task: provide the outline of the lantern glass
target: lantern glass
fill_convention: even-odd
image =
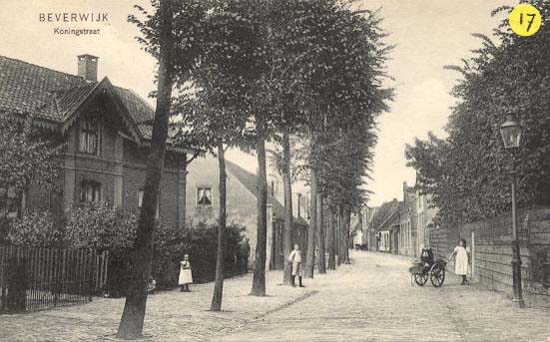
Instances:
[[[521,133],[521,128],[516,122],[509,118],[505,123],[501,125],[500,130],[504,145],[506,149],[518,148],[520,144],[522,132]]]

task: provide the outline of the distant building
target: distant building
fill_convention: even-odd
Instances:
[[[361,245],[366,246],[368,250],[375,250],[375,244],[373,244],[375,237],[374,227],[372,227],[372,222],[377,208],[372,208],[367,206],[363,206],[359,212],[353,215],[351,223],[353,230],[352,234],[353,238],[353,245]]]
[[[186,222],[191,225],[197,222],[214,223],[218,220],[219,204],[219,169],[217,159],[210,155],[195,159],[188,167],[187,186]],[[227,182],[226,186],[227,198],[227,222],[238,224],[246,228],[244,234],[250,239],[250,262],[253,262],[256,248],[257,234],[257,224],[256,220],[257,206],[257,176],[226,159]],[[282,187],[276,182],[276,176],[272,173],[268,178],[268,220],[267,243],[267,267],[274,269],[279,269],[283,267],[285,259],[283,252],[283,230],[285,209],[279,200]],[[305,219],[294,216],[293,243],[299,243],[304,251],[307,246],[307,223]]]
[[[416,194],[416,211],[417,241],[417,245],[416,249],[419,251],[425,247],[430,247],[430,230],[433,229],[434,223],[433,221],[438,210],[432,206],[434,205],[431,202],[431,196],[426,194],[422,194],[417,189]]]
[[[374,241],[367,239],[370,250],[377,250],[383,252],[389,252],[414,257],[418,257],[423,247],[429,247],[430,235],[430,231],[433,227],[433,223],[437,210],[432,204],[429,195],[423,194],[414,187],[409,187],[405,181],[403,184],[403,201],[394,200],[386,203],[374,210],[369,229],[375,237]]]
[[[403,184],[403,200],[399,206],[399,224],[400,228],[399,237],[399,254],[416,257],[415,256],[419,255],[420,250],[417,250],[417,223],[416,216],[417,212],[416,191],[413,187],[409,187],[405,181]]]
[[[371,225],[374,238],[371,242],[371,250],[396,254],[399,252],[399,231],[400,227],[399,222],[399,203],[395,198],[393,201],[384,203],[373,213],[373,217],[370,224]]]

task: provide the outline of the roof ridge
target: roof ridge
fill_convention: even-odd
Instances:
[[[14,58],[2,55],[0,55],[0,58],[2,58],[14,61],[36,67],[44,69],[61,74],[75,78],[77,78],[86,82],[88,82],[83,77],[65,72],[53,69],[36,64],[21,60],[21,59]]]
[[[64,94],[62,95],[66,96],[69,91],[79,90],[89,88],[87,91],[86,96],[80,99],[79,100],[78,102],[74,103],[69,107],[64,110],[65,111],[62,113],[65,120],[67,113],[75,108],[78,108],[95,89],[100,86],[100,85],[103,81],[104,80],[109,78],[105,77],[102,81],[94,83],[90,83],[85,86],[79,87],[81,86],[72,87],[68,89],[63,92]],[[55,98],[57,99],[57,95]]]
[[[258,177],[258,175],[249,171],[245,169],[239,165],[226,159],[226,164],[237,169],[237,171],[239,171],[244,173],[249,176],[251,176],[255,178],[256,181]],[[278,203],[282,205],[274,196],[271,196],[268,192],[268,199],[271,198]],[[258,196],[257,190],[256,188],[256,193],[254,193],[254,196]],[[241,182],[242,184],[242,180],[240,180]]]
[[[389,219],[393,217],[397,212],[395,210],[391,212],[377,228],[376,226],[376,230],[377,230],[383,227]]]
[[[229,172],[238,179],[238,180],[257,200],[258,195],[257,189],[251,189],[247,186],[247,182],[240,177],[231,170],[232,167],[237,171],[242,173],[246,176],[253,176],[257,181],[257,175],[247,170],[236,163],[226,159],[226,167],[228,168],[227,172]],[[273,206],[274,214],[278,208],[280,216],[284,216],[284,210],[285,206],[274,196],[270,195],[269,190],[267,195],[268,201]],[[302,224],[308,224],[306,220],[302,217],[295,216],[293,212],[293,221]]]

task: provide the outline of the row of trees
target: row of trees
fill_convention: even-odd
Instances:
[[[406,155],[410,165],[417,169],[417,183],[423,192],[431,194],[434,205],[439,208],[439,224],[450,226],[495,216],[508,210],[511,202],[509,188],[511,172],[515,172],[518,184],[518,202],[521,207],[550,203],[549,153],[550,149],[550,117],[548,113],[550,106],[550,27],[550,4],[546,1],[533,0],[529,2],[539,9],[543,18],[543,25],[538,33],[530,37],[521,37],[514,34],[504,19],[491,37],[475,35],[481,39],[482,45],[471,59],[464,60],[463,65],[448,67],[461,73],[462,77],[454,88],[453,94],[457,100],[447,126],[448,138],[442,140],[431,134],[427,140],[417,140],[414,145],[407,147]],[[516,154],[510,156],[504,148],[498,128],[506,119],[507,115],[513,115],[523,128],[522,143]],[[493,15],[510,11],[511,7],[500,7],[494,11]]]
[[[157,101],[151,144],[148,154],[142,209],[137,219],[123,220],[128,228],[117,233],[128,233],[135,241],[130,244],[131,278],[118,336],[124,338],[135,338],[142,335],[147,296],[146,285],[151,269],[156,222],[155,215],[171,117],[176,117],[174,143],[216,154],[219,161],[220,202],[216,281],[211,310],[220,310],[222,303],[226,221],[225,150],[235,147],[255,152],[258,160],[257,236],[254,274],[251,295],[266,296],[265,280],[267,217],[266,143],[280,150],[278,164],[284,179],[285,205],[284,251],[287,256],[292,248],[292,183],[298,178],[308,181],[311,191],[311,223],[309,227],[306,276],[313,277],[316,241],[319,241],[319,272],[326,272],[325,251],[329,253],[329,269],[336,268],[336,254],[339,263],[350,261],[347,254],[351,213],[361,207],[368,195],[364,188],[372,160],[373,147],[376,142],[376,117],[386,109],[386,102],[391,99],[392,91],[383,87],[384,67],[390,46],[386,46],[377,13],[354,10],[351,1],[330,0],[320,1],[303,0],[289,1],[267,0],[151,0],[152,11],[136,6],[140,14],[128,18],[142,33],[138,39],[145,50],[158,60],[157,90],[153,93]],[[43,182],[53,190],[58,181],[62,143],[41,138],[32,127],[32,117],[22,120],[2,123],[0,146],[2,153],[0,195],[0,204],[4,212],[21,200],[13,197],[32,182]],[[18,223],[10,238],[15,241],[26,241],[38,224],[52,219],[38,214]],[[72,234],[83,233],[74,241],[88,241],[101,244],[114,242],[99,240],[101,234],[88,234],[89,230],[70,229]],[[93,223],[82,213],[73,216],[73,226],[88,226]],[[119,218],[112,208],[104,207],[106,220]],[[289,284],[290,268],[286,265],[283,282]],[[105,222],[96,222],[97,230],[105,230]],[[329,246],[325,246],[325,227],[328,227]],[[3,115],[0,120],[13,120]],[[55,231],[54,222],[48,227]]]
[[[373,146],[376,142],[376,117],[385,110],[393,92],[383,86],[384,67],[390,46],[386,46],[377,13],[353,10],[352,0],[296,1],[261,0],[152,0],[150,11],[136,5],[139,15],[128,18],[142,32],[138,40],[146,51],[158,59],[157,90],[153,93],[157,101],[151,143],[148,155],[142,208],[137,219],[127,220],[108,207],[100,207],[102,222],[92,220],[82,212],[72,215],[70,234],[84,233],[72,240],[100,245],[135,239],[129,246],[132,276],[118,333],[121,338],[134,338],[142,335],[146,303],[146,283],[151,271],[156,222],[155,215],[171,117],[176,117],[174,143],[216,154],[219,161],[220,202],[216,281],[211,310],[221,310],[223,289],[223,269],[226,222],[225,150],[235,147],[255,152],[258,160],[257,236],[254,274],[251,295],[266,296],[265,280],[267,217],[266,144],[270,144],[280,151],[277,163],[283,176],[285,199],[284,254],[290,254],[292,241],[292,184],[298,177],[308,182],[311,189],[311,221],[308,234],[306,276],[313,277],[316,245],[319,240],[319,272],[326,272],[325,251],[329,253],[328,269],[335,269],[338,254],[338,263],[350,261],[347,254],[351,213],[362,206],[368,195],[363,186],[371,168]],[[21,120],[2,114],[0,147],[2,162],[0,166],[0,204],[3,215],[23,199],[14,197],[32,182],[44,184],[54,190],[58,181],[63,142],[41,139],[39,130],[33,130],[32,116]],[[28,241],[29,236],[37,235],[34,229],[40,225],[49,235],[43,237],[53,241],[61,239],[51,218],[37,213],[19,221],[3,234],[14,242]],[[101,240],[101,236],[110,236],[104,229],[120,218],[127,229],[115,231],[121,238]],[[290,267],[286,264],[283,282],[289,284]],[[326,247],[325,227],[329,227]]]
[[[352,10],[351,1],[328,0],[324,1],[298,0],[294,1],[260,0],[186,1],[152,0],[153,12],[137,7],[141,15],[128,17],[141,31],[140,43],[159,61],[157,105],[142,208],[132,257],[135,277],[130,288],[118,333],[118,337],[131,338],[141,336],[146,302],[145,284],[150,271],[154,225],[154,217],[170,115],[178,116],[175,144],[192,146],[217,155],[219,162],[219,201],[218,262],[211,310],[221,310],[223,287],[223,251],[226,220],[226,193],[225,151],[232,146],[255,151],[258,161],[257,236],[254,274],[251,295],[266,296],[265,278],[267,218],[266,143],[279,144],[282,148],[281,168],[284,180],[286,214],[284,236],[285,255],[291,250],[292,207],[292,160],[300,159],[299,168],[311,187],[311,222],[308,236],[307,275],[313,277],[316,234],[320,237],[320,271],[325,272],[324,255],[323,208],[329,209],[342,224],[339,241],[339,261],[346,260],[350,215],[367,197],[363,186],[372,158],[372,148],[376,142],[375,128],[377,115],[386,109],[386,101],[391,98],[391,90],[383,88],[384,68],[387,53],[391,48],[383,42],[384,36],[379,27],[380,20],[376,13]],[[297,152],[290,149],[291,136],[299,140]],[[336,249],[332,243],[330,255],[333,261]],[[286,268],[284,281],[288,281],[290,269]]]

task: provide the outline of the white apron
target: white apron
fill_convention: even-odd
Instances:
[[[468,249],[461,246],[456,246],[454,252],[455,250],[456,255],[455,260],[455,274],[460,275],[467,275],[468,271],[468,255],[469,251]]]
[[[191,268],[191,266],[189,262],[183,261],[180,264],[180,270],[179,274],[178,285],[190,284],[193,283]]]

